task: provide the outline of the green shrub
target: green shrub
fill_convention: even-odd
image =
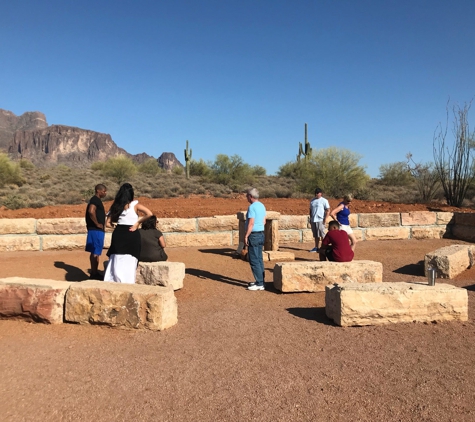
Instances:
[[[14,194],[10,194],[5,197],[2,202],[2,205],[11,210],[15,210],[18,209],[23,208],[26,206],[26,202],[24,198],[18,195]]]
[[[410,170],[406,162],[395,162],[388,164],[384,164],[379,167],[379,178],[381,183],[385,185],[398,186],[408,186],[414,182],[414,178],[411,174]]]
[[[143,163],[139,165],[138,166],[138,172],[141,173],[153,176],[155,176],[160,173],[163,173],[164,171],[158,164],[157,160],[153,158],[150,158]]]
[[[91,167],[91,168],[100,170],[104,176],[109,177],[116,181],[118,185],[120,185],[134,176],[137,171],[137,167],[130,158],[121,155],[121,156],[110,158],[105,161],[102,165],[97,165],[95,162]]]
[[[0,153],[0,188],[8,184],[14,184],[18,186],[23,185],[24,181],[22,177],[20,165],[11,161],[6,154]]]

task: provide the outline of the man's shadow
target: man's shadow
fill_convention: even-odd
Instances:
[[[55,261],[54,263],[54,267],[63,269],[66,271],[65,278],[66,281],[77,282],[83,281],[88,279],[90,277],[84,271],[79,268],[65,263],[61,261]]]

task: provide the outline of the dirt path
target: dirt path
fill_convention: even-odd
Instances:
[[[0,420],[7,421],[310,421],[475,421],[475,327],[472,311],[468,323],[402,324],[379,327],[342,328],[334,326],[324,315],[324,294],[279,294],[271,286],[273,264],[266,264],[267,291],[250,293],[243,286],[252,277],[248,264],[233,257],[233,249],[199,248],[169,248],[170,260],[186,262],[185,289],[176,292],[179,309],[179,325],[163,332],[125,331],[93,326],[31,324],[19,321],[0,321]],[[81,251],[0,253],[1,263],[0,276],[19,276],[77,281],[87,277],[87,255]],[[371,259],[383,262],[385,281],[424,280],[419,262],[427,252],[455,242],[451,240],[359,242],[355,259]],[[450,283],[468,288],[470,308],[474,306],[475,270],[469,270]],[[290,244],[281,249],[295,252],[297,259],[316,259],[307,251],[312,244]]]

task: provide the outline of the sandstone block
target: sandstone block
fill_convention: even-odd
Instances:
[[[447,279],[451,279],[467,269],[473,267],[474,259],[475,245],[452,245],[440,248],[425,255],[424,266],[425,273],[427,276],[427,269],[429,265],[437,269],[437,278]]]
[[[42,250],[60,250],[64,249],[69,250],[80,248],[84,248],[86,243],[87,235],[83,234],[84,235],[51,235],[41,236],[42,240]]]
[[[4,278],[0,280],[0,318],[22,319],[32,321],[53,324],[58,324],[63,322],[63,318],[64,300],[66,292],[72,283],[61,281],[38,279],[31,279],[16,277]]]
[[[296,262],[278,263],[274,266],[273,279],[274,287],[283,292],[311,292],[324,291],[326,285],[342,282],[367,283],[382,282],[383,265],[379,262],[364,260],[341,263],[325,261],[316,261]]]
[[[413,227],[411,231],[412,234],[411,238],[420,240],[423,239],[440,239],[446,236],[450,236],[450,231],[447,231],[447,226],[438,226],[436,227]]]
[[[177,262],[163,261],[165,262],[139,262],[139,263],[136,273],[136,284],[141,284],[159,286],[172,286],[173,290],[177,290],[183,288],[183,283],[185,276],[185,263]]]
[[[454,216],[455,224],[458,225],[475,226],[475,213],[454,213]]]
[[[113,327],[156,330],[162,330],[177,324],[177,304],[172,287],[153,286],[94,281],[86,281],[81,283],[74,283],[67,292],[65,306],[65,321],[83,324],[99,324]]]
[[[160,218],[157,222],[157,228],[164,233],[192,233],[197,231],[197,224],[195,218],[182,219],[184,218]]]
[[[198,223],[198,231],[203,232],[225,231],[238,230],[239,228],[239,220],[234,216],[215,216],[213,217],[206,217],[197,219]]]
[[[427,211],[416,211],[418,212],[401,213],[401,221],[403,226],[432,225],[436,224],[437,215],[433,212]]]
[[[279,233],[279,220],[267,220],[265,226],[264,231],[265,237],[264,246],[264,250],[271,251],[278,251],[280,238]]]
[[[314,241],[313,234],[311,230],[312,229],[303,229],[305,230],[301,230],[302,240],[303,243],[312,242]]]
[[[353,326],[376,325],[391,323],[445,321],[451,321],[455,320],[468,321],[468,297],[467,290],[446,284],[437,284],[431,287],[426,284],[399,282],[401,283],[371,283],[367,284],[345,283],[326,287],[325,296],[325,307],[327,316],[340,326]]]
[[[454,213],[452,212],[438,212],[436,213],[437,215],[436,224],[440,225],[444,225],[453,224],[454,220]]]
[[[271,211],[267,211],[266,216],[266,220],[278,220],[281,218],[281,214],[279,212]],[[236,214],[237,219],[241,221],[245,221],[246,219],[246,217],[247,211],[241,211]]]
[[[279,229],[283,230],[302,229],[306,229],[310,226],[308,220],[308,216],[286,215],[282,215],[278,221],[278,225]]]
[[[263,257],[264,261],[287,261],[285,260],[291,261],[295,260],[295,254],[291,253],[292,252],[276,251],[264,251],[263,253]]]
[[[375,227],[385,227],[400,226],[400,213],[370,213],[366,214],[359,214],[359,226],[364,228]]]
[[[452,226],[452,236],[456,238],[457,239],[474,242],[475,240],[475,226],[470,226],[456,224]]]
[[[380,228],[370,228],[366,229],[365,234],[365,240],[389,240],[404,239],[408,239],[410,235],[410,227],[382,227]]]
[[[36,219],[32,218],[11,219],[3,218],[0,221],[0,235],[9,234],[31,234],[35,233],[36,229]]]
[[[280,244],[293,243],[297,243],[301,241],[301,232],[298,230],[279,230],[279,242]]]
[[[37,220],[37,225],[36,230],[39,235],[45,234],[46,235],[74,234],[87,233],[87,230],[84,218],[60,218],[56,219],[41,219]]]
[[[166,242],[168,247],[176,247],[199,246],[228,246],[232,245],[232,238],[233,234],[230,230],[229,232],[205,233],[204,234],[200,233],[179,234],[170,233],[165,236]]]
[[[0,236],[0,252],[11,251],[40,251],[40,237],[35,235],[27,235],[23,236]]]
[[[359,219],[359,214],[350,214],[349,219],[350,227],[354,228],[357,227],[358,227]]]

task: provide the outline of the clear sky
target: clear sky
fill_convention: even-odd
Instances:
[[[299,142],[304,140],[304,123],[308,123],[309,142],[314,149],[336,146],[349,149],[360,154],[369,174],[376,178],[381,164],[404,160],[407,152],[412,152],[416,161],[432,161],[432,138],[438,122],[445,121],[448,98],[462,105],[475,97],[475,0],[251,0],[93,0],[17,0],[0,2],[0,107],[19,115],[27,111],[45,112],[49,124],[63,124],[108,133],[118,145],[133,154],[144,152],[157,157],[163,152],[172,152],[184,163],[183,150],[188,139],[195,159],[214,160],[217,154],[240,155],[247,164],[264,166],[271,175],[282,165],[295,159]],[[475,104],[470,119],[475,115]]]

